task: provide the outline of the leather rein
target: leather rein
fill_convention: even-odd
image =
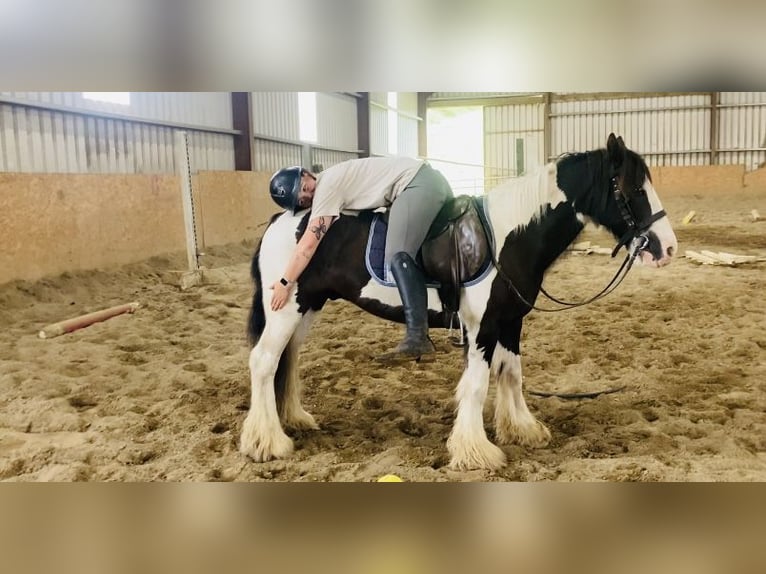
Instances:
[[[597,294],[585,300],[577,302],[569,302],[561,300],[549,294],[541,285],[539,289],[549,300],[562,306],[558,308],[542,308],[536,306],[523,297],[510,278],[503,271],[493,251],[492,253],[493,263],[499,275],[522,302],[532,309],[544,312],[556,312],[586,305],[606,296],[617,288],[627,275],[639,254],[649,246],[649,239],[646,233],[653,223],[666,216],[665,210],[654,213],[645,220],[638,222],[634,213],[619,186],[617,182],[617,176],[612,176],[611,181],[613,195],[617,203],[622,217],[629,228],[619,240],[612,252],[611,256],[614,257],[622,247],[634,242],[633,246],[626,256],[622,264],[610,282]]]

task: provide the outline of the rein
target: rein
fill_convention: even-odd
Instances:
[[[661,210],[648,218],[638,223],[635,216],[617,182],[617,176],[612,176],[611,181],[613,194],[623,218],[628,227],[628,231],[621,237],[612,252],[611,256],[615,257],[618,251],[632,241],[636,241],[633,251],[627,254],[622,264],[610,282],[597,294],[583,301],[575,302],[569,302],[561,300],[551,295],[540,285],[539,289],[549,300],[562,306],[558,308],[539,308],[525,299],[515,286],[509,276],[504,273],[493,251],[492,254],[492,261],[499,275],[508,285],[517,297],[526,305],[532,309],[544,312],[557,312],[586,305],[606,296],[616,289],[625,278],[632,267],[639,254],[648,247],[649,240],[645,233],[653,223],[666,216],[665,210]]]
[[[514,293],[523,303],[532,309],[544,312],[555,312],[562,311],[586,305],[606,296],[617,288],[627,275],[631,268],[637,256],[644,247],[646,242],[642,242],[641,244],[637,244],[633,252],[628,254],[612,280],[597,294],[583,301],[575,302],[566,302],[550,295],[541,285],[539,289],[547,298],[556,303],[563,306],[559,308],[545,308],[539,307],[528,301],[523,297],[510,278],[503,271],[493,253],[493,262],[497,271],[499,276],[505,281]]]

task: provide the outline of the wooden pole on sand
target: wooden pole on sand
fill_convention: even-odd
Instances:
[[[72,318],[46,326],[38,334],[39,338],[44,339],[52,338],[58,336],[86,327],[94,323],[106,320],[115,316],[127,313],[132,313],[141,305],[137,302],[131,302]]]

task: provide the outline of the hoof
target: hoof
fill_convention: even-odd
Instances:
[[[542,448],[547,446],[551,440],[551,434],[548,428],[538,420],[534,420],[529,424],[521,426],[519,425],[504,425],[500,428],[496,429],[499,444],[518,444],[522,446],[533,448]]]
[[[246,444],[241,441],[240,448],[240,453],[250,458],[256,462],[266,462],[275,459],[287,458],[293,453],[293,443],[291,439],[285,435],[284,440],[280,440],[272,442],[262,442],[254,444]]]
[[[240,445],[239,450],[242,454],[251,458],[256,462],[265,462],[274,459],[288,457],[293,451],[293,441],[279,428],[275,431],[269,433],[259,432],[257,425],[251,423],[246,418],[240,438]]]
[[[312,415],[301,408],[300,412],[294,414],[286,415],[283,421],[285,427],[296,430],[319,430],[319,426]]]
[[[448,442],[448,446],[451,456],[449,467],[454,470],[466,471],[469,470],[498,470],[502,468],[506,465],[506,455],[502,450],[487,440],[480,443],[466,444],[451,438]]]

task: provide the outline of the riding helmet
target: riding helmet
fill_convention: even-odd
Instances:
[[[301,166],[292,166],[280,170],[273,174],[270,181],[270,194],[272,198],[278,205],[284,209],[293,211],[295,213],[298,207],[298,200],[301,187],[301,177],[303,170]]]

